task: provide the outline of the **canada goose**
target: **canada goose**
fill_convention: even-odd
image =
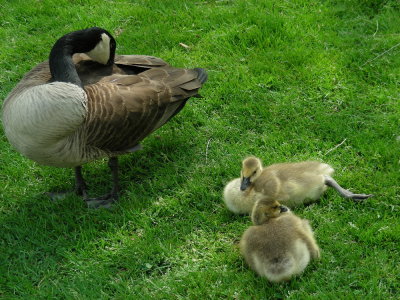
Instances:
[[[256,199],[256,194],[253,188],[249,188],[243,191],[240,188],[241,182],[241,178],[237,178],[230,181],[225,187],[223,191],[223,198],[224,202],[229,210],[236,214],[250,214],[255,203]]]
[[[337,190],[342,197],[360,200],[373,196],[369,194],[355,194],[343,188],[330,176],[335,170],[327,164],[314,161],[307,161],[295,163],[280,163],[271,165],[265,168],[262,167],[261,160],[255,157],[248,157],[242,163],[240,191],[244,191],[249,188],[253,188],[256,193],[268,198],[272,200],[276,200],[290,207],[317,200],[321,196],[328,186],[330,186]]]
[[[272,282],[278,282],[290,280],[295,275],[302,273],[311,259],[320,259],[320,251],[315,239],[311,228],[307,220],[302,219],[293,214],[287,207],[281,205],[278,201],[265,199],[261,199],[256,202],[252,214],[252,219],[254,226],[249,227],[244,233],[240,242],[240,250],[250,268],[254,270],[259,275],[266,278]]]
[[[3,123],[6,136],[17,151],[40,164],[58,167],[75,167],[76,192],[84,197],[90,207],[107,206],[118,199],[119,188],[117,156],[140,149],[140,141],[167,122],[182,109],[189,98],[198,96],[198,91],[207,78],[206,72],[202,69],[183,69],[173,68],[160,58],[140,55],[115,55],[116,43],[111,34],[102,28],[94,27],[71,32],[58,39],[51,50],[49,60],[39,64],[26,74],[5,100],[3,106]],[[81,172],[81,165],[87,162],[107,156],[113,179],[113,187],[110,194],[97,198],[87,199],[86,185]]]

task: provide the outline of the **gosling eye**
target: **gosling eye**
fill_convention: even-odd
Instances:
[[[256,173],[256,171],[254,171],[253,174],[254,176]]]

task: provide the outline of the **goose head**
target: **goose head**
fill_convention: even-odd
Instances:
[[[112,65],[114,61],[116,46],[116,41],[110,33],[104,29],[97,27],[93,27],[85,29],[71,32],[63,36],[56,41],[50,53],[49,61],[50,71],[54,81],[60,81],[73,83],[81,86],[81,82],[76,71],[75,66],[72,61],[72,55],[76,53],[86,53],[92,60],[104,65]]]
[[[282,214],[290,212],[290,210],[288,207],[281,205],[278,201],[266,199],[259,199],[254,206],[251,217],[252,221],[254,225],[260,225],[264,223],[273,218],[276,218],[282,215]]]
[[[262,165],[261,160],[255,157],[249,157],[242,161],[241,179],[241,183],[240,190],[244,191],[245,190],[259,177],[262,171]]]
[[[84,30],[85,39],[87,39],[86,46],[87,48],[91,48],[91,50],[87,51],[84,50],[83,52],[89,56],[93,60],[99,63],[106,65],[111,65],[114,61],[116,46],[115,40],[109,32],[101,28],[95,27]],[[85,47],[85,45],[82,46]]]

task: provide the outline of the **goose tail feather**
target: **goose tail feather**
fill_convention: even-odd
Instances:
[[[198,74],[198,80],[202,83],[200,84],[204,84],[207,81],[208,77],[208,75],[206,71],[202,68],[194,68],[195,72],[196,70]]]

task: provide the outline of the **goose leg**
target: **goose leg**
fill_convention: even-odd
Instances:
[[[119,187],[118,164],[118,158],[116,157],[111,157],[109,160],[108,165],[111,171],[113,180],[113,187],[110,193],[104,195],[97,198],[89,198],[83,197],[86,202],[89,208],[100,208],[98,207],[110,208],[112,204],[112,203],[116,202],[119,198],[119,192],[120,188]]]
[[[115,201],[118,201],[119,199],[119,193],[120,189],[119,182],[119,175],[118,158],[116,157],[111,157],[109,160],[108,165],[111,171],[113,180],[113,187],[111,192],[110,195]]]
[[[87,196],[87,186],[82,175],[82,167],[80,166],[76,167],[75,168],[75,191],[77,195],[83,196],[83,198],[86,198]]]
[[[87,198],[87,186],[82,175],[82,166],[78,166],[74,168],[75,172],[75,193],[80,196],[83,196],[83,198]],[[69,194],[72,192],[70,191],[65,191],[61,192],[50,192],[44,193],[47,195],[54,201],[57,201],[63,199]]]
[[[343,188],[331,177],[327,175],[325,175],[325,184],[328,186],[332,187],[338,191],[341,196],[346,198],[350,198],[354,200],[364,200],[374,195],[370,194],[355,194],[350,191]]]

